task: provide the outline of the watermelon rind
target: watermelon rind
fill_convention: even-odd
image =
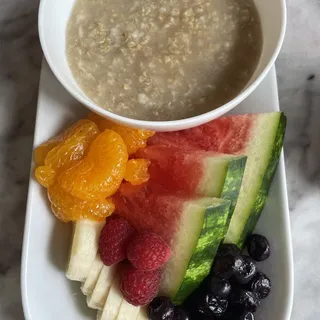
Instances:
[[[209,156],[205,158],[204,171],[204,175],[198,187],[197,194],[206,197],[212,197],[223,198],[232,201],[232,208],[234,208],[239,194],[247,158],[246,156],[236,156],[224,154],[216,154],[214,158]]]
[[[226,225],[227,229],[229,227],[229,223],[233,214],[239,195],[241,188],[244,173],[246,165],[247,157],[245,156],[241,156],[237,157],[234,157],[229,161],[222,190],[219,196],[220,198],[231,201],[229,213],[228,222]]]
[[[228,231],[224,241],[226,243],[234,243],[240,248],[244,247],[245,240],[249,234],[253,232],[267,199],[268,194],[278,163],[283,143],[286,124],[286,116],[281,112],[262,114],[257,117],[257,122],[251,135],[251,139],[246,149],[246,153],[248,157],[240,192],[230,223]]]
[[[160,291],[163,295],[171,297],[176,304],[181,304],[199,285],[210,272],[214,257],[219,246],[225,235],[227,229],[226,226],[229,220],[229,215],[230,201],[221,199],[211,198],[202,198],[194,200],[189,200],[184,205],[178,229],[173,240],[172,251],[172,257],[167,264],[163,274]]]

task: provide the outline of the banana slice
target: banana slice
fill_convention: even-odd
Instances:
[[[106,301],[104,305],[103,310],[99,311],[97,316],[97,320],[116,320],[118,315],[119,311],[123,298],[123,296],[120,290],[119,284],[120,280],[119,276],[116,276],[113,281]]]
[[[122,300],[122,302],[120,307],[118,315],[117,320],[133,320],[137,319],[138,314],[140,310],[140,307],[135,306],[126,301],[123,297]]]
[[[148,316],[147,315],[147,307],[141,307],[137,316],[137,320],[149,320]]]
[[[103,266],[103,263],[100,258],[99,254],[97,254],[93,262],[92,263],[87,279],[82,283],[81,288],[82,291],[84,295],[91,295],[97,283],[99,276],[100,273]]]
[[[109,267],[107,266],[103,266],[100,272],[98,280],[91,295],[87,297],[87,303],[90,308],[95,309],[101,310],[104,306],[106,301],[113,281],[115,277],[116,267],[114,266]]]
[[[74,229],[73,238],[68,267],[66,273],[67,278],[71,280],[84,282],[89,274],[92,263],[97,253],[98,249],[98,243],[101,230],[106,222],[99,222],[88,220],[81,220],[74,224]]]

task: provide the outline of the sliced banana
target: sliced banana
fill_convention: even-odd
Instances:
[[[137,319],[138,314],[140,310],[140,307],[135,306],[126,301],[123,297],[122,300],[122,302],[120,307],[118,315],[117,320],[133,320]]]
[[[69,262],[66,273],[67,278],[71,280],[78,281],[85,281],[90,271],[91,266],[96,256],[98,249],[98,243],[101,230],[106,222],[99,222],[88,220],[81,220],[75,223],[74,228],[72,246],[70,251],[70,255]]]
[[[148,316],[147,315],[147,307],[141,307],[139,311],[137,316],[137,320],[149,320]]]
[[[108,296],[113,281],[115,277],[116,270],[116,266],[107,267],[109,266],[103,266],[100,272],[96,285],[93,290],[91,295],[87,296],[87,303],[90,308],[101,310],[104,306]]]
[[[97,316],[97,320],[116,320],[118,315],[123,298],[123,296],[120,290],[120,288],[119,284],[120,280],[119,276],[116,276],[113,282],[111,287],[106,301],[104,305],[103,310],[99,311]]]
[[[88,295],[92,294],[93,291],[97,283],[101,270],[103,266],[103,263],[100,258],[99,254],[97,254],[93,262],[92,263],[89,273],[86,280],[82,283],[81,288],[83,294]]]

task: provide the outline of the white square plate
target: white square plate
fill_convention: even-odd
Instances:
[[[69,281],[64,274],[68,257],[68,253],[71,241],[71,224],[65,224],[56,220],[51,212],[43,189],[33,178],[33,167],[29,188],[23,249],[22,272],[22,293],[24,312],[27,320],[74,320],[95,319],[97,313],[86,306],[86,301],[80,290],[80,283]],[[286,182],[283,155],[281,155],[280,163],[271,188],[268,201],[260,219],[256,231],[266,236],[270,240],[272,252],[270,259],[261,264],[261,268],[270,278],[272,282],[272,292],[268,298],[262,302],[262,306],[256,318],[263,320],[290,320],[293,292],[293,266],[289,214],[287,200]],[[42,69],[34,142],[35,147],[57,133],[69,123],[85,114],[87,110],[73,99],[61,86],[50,71],[45,62]],[[234,113],[269,112],[279,110],[276,75],[274,67],[258,89],[240,105],[233,110]]]

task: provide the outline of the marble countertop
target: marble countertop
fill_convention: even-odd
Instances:
[[[319,24],[320,6],[319,0],[289,0],[288,5],[288,25],[286,39],[277,63],[279,85],[280,105],[288,117],[288,126],[285,144],[285,148],[294,255],[295,269],[295,295],[292,320],[309,320],[320,319],[320,309],[317,304],[320,299],[320,255],[318,251],[320,247],[320,217],[319,213],[320,203],[320,32]],[[26,199],[28,183],[39,77],[42,56],[37,34],[37,20],[38,0],[1,0],[0,5],[0,178],[0,205],[1,209],[0,220],[0,319],[9,320],[23,319],[20,291],[20,263]]]

